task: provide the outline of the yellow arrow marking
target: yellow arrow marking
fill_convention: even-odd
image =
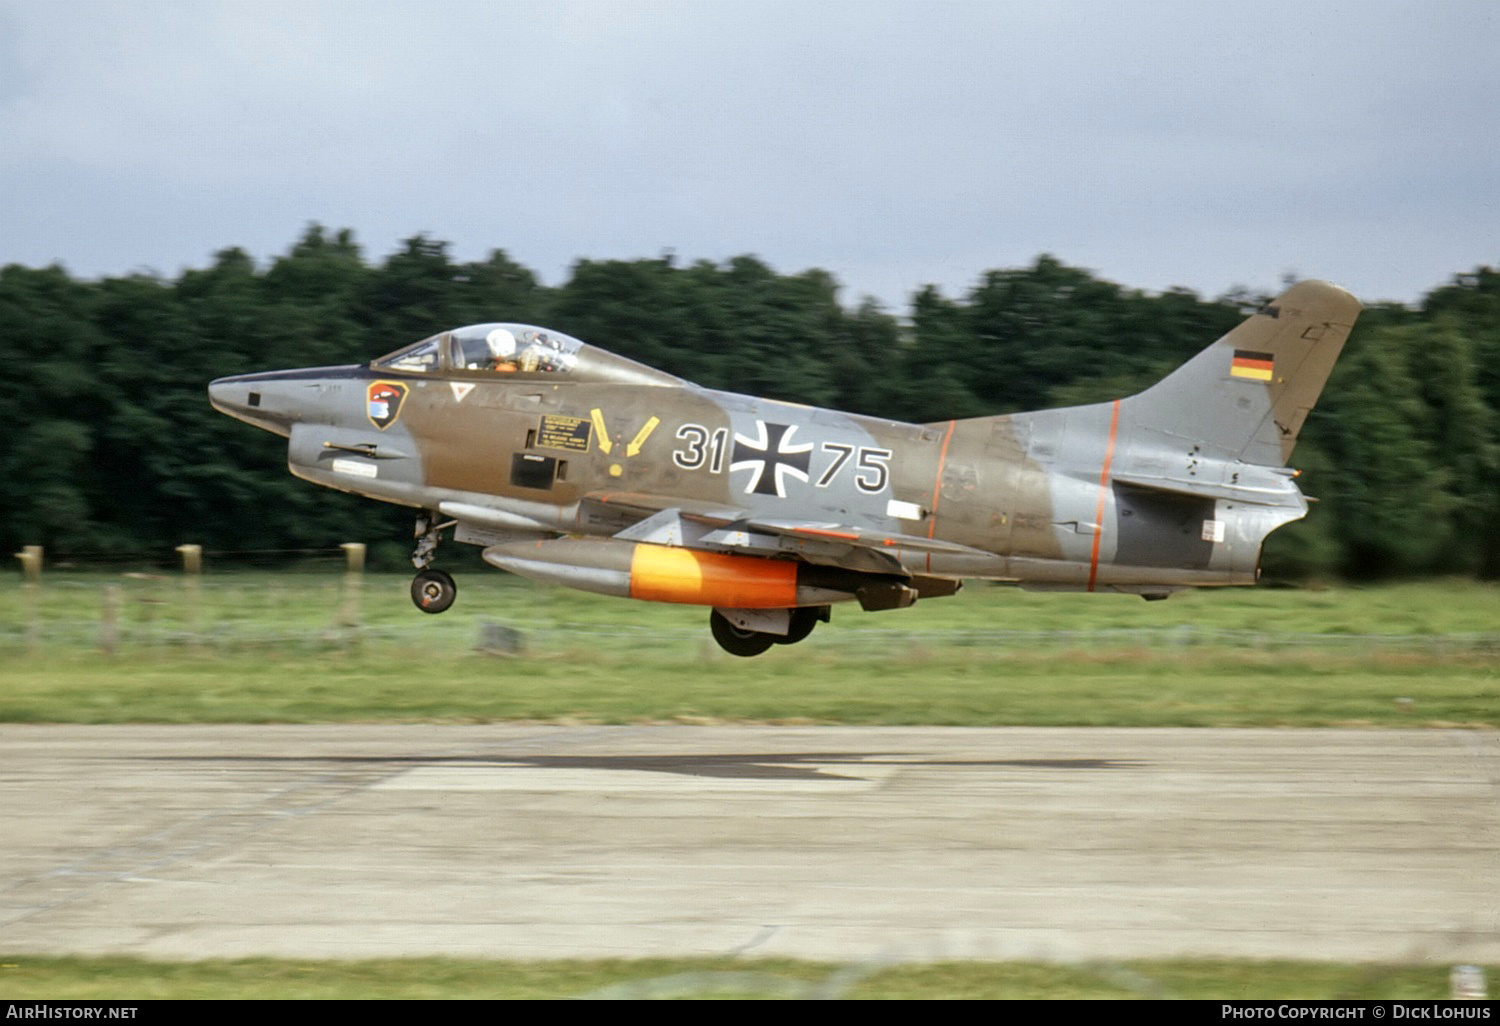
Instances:
[[[600,451],[607,455],[612,451],[613,445],[609,438],[605,425],[602,410],[594,407],[591,411],[591,417],[598,439]]]
[[[626,457],[633,457],[639,453],[645,442],[660,422],[658,417],[652,416],[628,445],[626,449]]]

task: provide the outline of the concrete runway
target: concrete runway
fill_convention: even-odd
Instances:
[[[1019,958],[1065,960],[1199,955],[1500,963],[1500,733],[1471,731],[420,726],[0,726],[0,953],[116,953],[168,958],[263,955],[335,958],[440,954],[525,958],[673,955],[780,955],[843,961]]]

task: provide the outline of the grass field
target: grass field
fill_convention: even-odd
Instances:
[[[843,607],[806,642],[747,660],[722,654],[707,635],[706,610],[623,601],[535,586],[495,572],[465,575],[459,607],[440,617],[424,616],[410,607],[404,575],[370,575],[353,595],[339,573],[260,572],[181,578],[53,573],[34,591],[14,581],[0,596],[0,722],[295,722],[352,721],[740,722],[995,725],[1250,726],[1497,725],[1500,714],[1500,589],[1461,581],[1317,590],[1241,589],[1187,593],[1156,604],[1126,596],[1046,595],[986,585],[898,612],[869,614]],[[485,621],[519,631],[521,652],[504,657],[475,651]],[[115,607],[113,655],[101,652],[106,605]]]
[[[0,955],[0,993],[9,1000],[312,999],[395,999],[704,998],[986,999],[1439,1000],[1449,996],[1448,968],[1291,962],[1169,961],[1067,966],[1026,963],[949,963],[888,967],[848,967],[786,960],[686,959],[527,962],[432,959],[333,962],[257,959],[170,963],[121,958],[44,958]],[[1496,979],[1496,967],[1488,967],[1488,980]]]
[[[806,642],[745,661],[722,654],[708,637],[705,610],[613,600],[535,586],[494,572],[466,574],[458,607],[441,617],[422,616],[406,599],[406,575],[369,575],[354,591],[341,573],[209,573],[196,583],[172,576],[53,572],[34,590],[15,580],[0,588],[0,722],[49,722],[738,722],[868,724],[1223,726],[1495,726],[1500,723],[1500,588],[1461,581],[1309,590],[1261,588],[1189,593],[1156,604],[1125,596],[1045,595],[983,585],[900,612],[869,614],[843,607]],[[599,996],[954,998],[1440,999],[1448,995],[1447,967],[1204,961],[1065,967],[1012,963],[849,968],[814,963],[710,960],[527,963],[425,959],[372,962],[308,962],[268,959],[167,963],[121,958],[0,957],[0,994],[9,999],[318,998],[545,998]],[[485,621],[517,630],[521,651],[503,656],[475,651]]]

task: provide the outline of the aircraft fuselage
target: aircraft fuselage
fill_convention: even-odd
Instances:
[[[746,630],[785,635],[787,616],[763,621],[749,610],[794,610],[849,599],[876,610],[953,592],[962,578],[1009,580],[1040,588],[1126,591],[1157,598],[1184,586],[1253,584],[1264,537],[1307,509],[1284,461],[1357,313],[1358,304],[1334,286],[1304,282],[1146,393],[1109,403],[930,424],[910,424],[706,389],[558,334],[526,325],[478,325],[433,337],[366,366],[318,368],[224,378],[209,388],[216,409],[287,437],[290,471],[317,484],[423,510],[430,541],[413,559],[425,567],[439,531],[452,526],[457,541],[482,545],[491,564],[555,583],[632,597],[712,605]]]

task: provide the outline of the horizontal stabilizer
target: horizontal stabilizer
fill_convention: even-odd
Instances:
[[[1261,471],[1252,481],[1223,483],[1179,478],[1140,476],[1116,473],[1110,477],[1113,482],[1120,485],[1200,498],[1220,499],[1243,503],[1284,507],[1298,507],[1303,500],[1288,473],[1266,473],[1269,468],[1247,467],[1246,471],[1253,470]]]

